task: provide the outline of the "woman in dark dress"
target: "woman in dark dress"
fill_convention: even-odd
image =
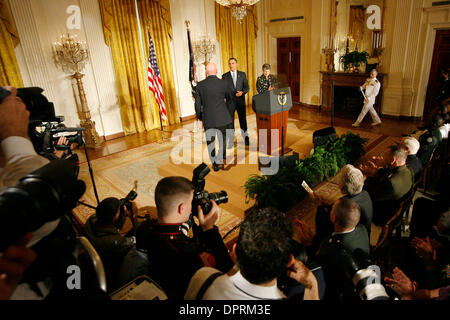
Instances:
[[[270,65],[268,64],[264,64],[262,68],[263,72],[263,74],[257,78],[256,86],[257,88],[258,94],[263,93],[263,92],[273,90],[275,85],[276,79],[273,75],[270,74]]]

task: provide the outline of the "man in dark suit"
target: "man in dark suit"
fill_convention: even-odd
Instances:
[[[229,106],[232,100],[232,96],[231,89],[226,82],[217,77],[217,66],[213,63],[209,63],[206,67],[206,72],[207,78],[199,82],[196,88],[195,105],[196,117],[203,122],[209,154],[215,172],[224,167],[225,151],[224,147],[226,142],[227,134],[232,128],[233,119],[229,111]],[[215,144],[216,135],[218,136],[219,142],[219,150],[216,155]]]
[[[233,130],[234,128],[234,116],[236,109],[238,114],[241,131],[246,145],[249,145],[249,138],[247,132],[246,109],[245,94],[247,94],[249,90],[249,86],[245,72],[237,70],[237,58],[229,58],[229,65],[230,71],[222,75],[222,79],[226,81],[232,90],[233,101],[230,107],[230,112],[232,116],[233,120]],[[228,147],[231,148],[230,144]]]

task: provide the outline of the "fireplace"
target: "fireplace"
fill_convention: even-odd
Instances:
[[[364,83],[369,76],[368,74],[360,73],[332,72],[321,72],[322,76],[322,87],[321,85],[322,97],[321,110],[328,111],[335,111],[335,112],[355,115],[359,113],[363,105],[364,99],[359,89]],[[381,106],[383,91],[383,86],[384,74],[379,73],[377,77],[381,84],[381,88],[376,100],[374,107],[378,114],[381,115],[382,106]]]
[[[342,114],[351,114],[356,115],[360,112],[364,102],[364,98],[360,92],[359,88],[355,87],[341,86],[333,86],[333,92],[334,110],[337,115]]]

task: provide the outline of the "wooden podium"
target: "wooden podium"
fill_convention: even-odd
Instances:
[[[257,129],[258,135],[258,152],[271,155],[281,156],[290,151],[285,149],[287,125],[289,112],[292,106],[292,100],[290,88],[286,87],[264,92],[260,94],[253,96],[252,100],[253,108],[256,114]],[[275,138],[278,132],[278,139]],[[272,136],[274,140],[272,144]]]

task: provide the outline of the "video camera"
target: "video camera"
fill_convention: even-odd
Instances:
[[[194,169],[192,182],[194,186],[194,195],[192,203],[192,212],[194,216],[198,216],[198,210],[197,208],[199,204],[204,215],[208,214],[211,210],[212,206],[211,200],[214,200],[218,205],[222,203],[228,203],[228,197],[227,192],[223,190],[219,192],[210,193],[204,189],[205,185],[205,176],[210,172],[210,168],[204,163],[203,163]]]
[[[19,182],[13,187],[7,189],[0,194],[0,218],[2,222],[0,225],[0,252],[3,252],[5,248],[17,242],[23,234],[35,231],[46,223],[57,219],[67,213],[77,205],[77,202],[85,192],[86,186],[84,182],[78,179],[79,168],[77,163],[70,159],[64,160],[58,159],[21,178]]]
[[[63,125],[64,117],[55,115],[54,104],[47,99],[42,93],[44,90],[38,87],[30,87],[26,88],[21,88],[17,89],[17,96],[21,98],[30,114],[28,133],[30,138],[37,153],[47,157],[55,151],[55,144],[61,136],[65,136],[69,142],[69,146],[57,146],[56,149],[61,150],[70,150],[70,144],[77,143],[79,147],[85,144],[81,132],[86,129],[75,127],[69,128]]]

